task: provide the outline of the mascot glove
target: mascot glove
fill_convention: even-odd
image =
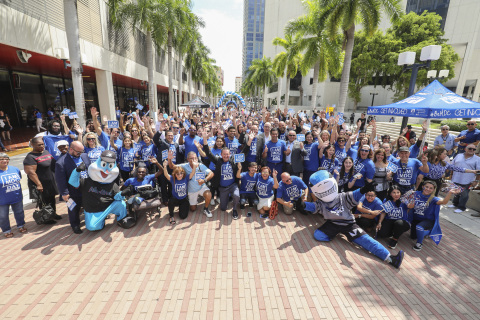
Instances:
[[[121,193],[122,192],[119,192],[115,194],[114,199],[117,200],[121,201],[125,199],[124,198]]]
[[[377,183],[373,182],[368,182],[366,181],[364,186],[361,189],[360,187],[360,192],[361,194],[365,194],[371,191],[375,191],[375,187],[377,186]]]
[[[85,163],[82,162],[76,169],[77,172],[85,171],[86,170],[86,166]]]

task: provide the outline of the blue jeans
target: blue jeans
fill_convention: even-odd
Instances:
[[[8,233],[11,232],[11,228],[9,218],[9,208],[11,205],[17,225],[17,228],[21,228],[25,225],[24,216],[23,204],[23,200],[16,203],[8,205],[0,205],[0,227],[4,233]]]
[[[470,189],[469,188],[470,184],[465,185],[461,184],[456,184],[458,185],[465,188],[466,189],[459,194],[457,196],[456,194],[452,201],[453,205],[454,205],[458,208],[464,211],[466,210],[466,205],[468,201]]]

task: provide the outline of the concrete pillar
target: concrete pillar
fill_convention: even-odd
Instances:
[[[469,98],[472,94],[473,85],[472,87],[472,85],[468,87],[467,92],[467,99],[469,99]]]
[[[480,79],[477,79],[476,82],[475,88],[473,92],[473,95],[471,100],[474,101],[478,102],[479,101],[480,89]]]
[[[115,109],[115,102],[114,97],[113,84],[112,73],[109,71],[99,70],[95,70],[97,89],[97,94],[99,102],[100,112],[102,116],[106,116],[108,120],[116,120]]]

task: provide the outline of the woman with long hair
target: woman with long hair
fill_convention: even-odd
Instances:
[[[328,144],[323,150],[323,155],[321,159],[320,160],[320,167],[322,167],[326,169],[329,173],[333,174],[335,169],[339,167],[339,163],[335,156],[335,146],[332,144]]]
[[[105,149],[100,143],[97,134],[93,132],[88,132],[83,135],[84,152],[87,153],[88,157],[92,163],[96,161],[100,156],[103,151],[105,151]]]
[[[215,140],[215,144],[210,149],[213,155],[220,157],[221,155],[221,151],[226,145],[225,141],[223,137],[217,137]],[[210,190],[212,194],[212,198],[210,202],[210,205],[215,205],[215,201],[214,198],[216,193],[219,197],[219,192],[218,188],[211,187]],[[211,161],[210,160],[209,169],[213,172],[215,172],[215,163]],[[219,203],[219,199],[217,199],[217,203]]]
[[[336,178],[339,190],[338,191],[339,193],[344,192],[350,191],[352,189],[348,186],[353,179],[354,172],[354,168],[353,166],[354,162],[352,158],[350,156],[346,156],[343,162],[339,173],[336,169],[334,172],[335,173],[334,177]],[[353,187],[353,182],[352,185]]]
[[[137,151],[135,155],[136,159],[139,160],[143,161],[146,167],[149,174],[154,174],[156,171],[156,166],[151,163],[150,163],[149,159],[153,157],[156,158],[157,156],[157,149],[149,135],[145,133],[143,136],[143,139],[144,145],[141,146],[140,150]]]
[[[387,159],[386,153],[384,149],[380,148],[374,154],[373,159],[375,167],[375,173],[373,179],[373,181],[377,184],[375,188],[376,193],[378,198],[383,201],[387,195],[387,191],[389,187],[389,182],[392,178],[392,174],[387,172],[386,168],[388,164]]]
[[[354,169],[355,171],[353,179],[349,184],[349,187],[353,190],[359,189],[365,185],[365,182],[372,182],[375,172],[375,165],[371,159],[373,154],[371,148],[368,144],[363,144],[358,150],[358,154],[357,158],[354,163]]]
[[[257,208],[262,218],[267,218],[274,198],[274,189],[278,189],[279,184],[277,178],[277,173],[275,169],[273,171],[273,179],[269,167],[266,166],[261,168],[260,174],[257,179],[256,193],[259,199],[257,206]]]
[[[397,185],[393,185],[388,189],[387,196],[383,205],[383,211],[381,214],[376,228],[378,237],[383,238],[391,237],[388,243],[389,248],[395,249],[399,238],[402,234],[410,229],[412,220],[412,213],[410,209],[408,209],[407,205],[401,202],[400,198],[402,194],[400,189]]]
[[[179,215],[180,219],[186,219],[188,215],[189,211],[189,201],[187,195],[187,188],[189,180],[193,179],[195,175],[196,169],[199,163],[194,162],[192,171],[189,177],[187,177],[186,172],[184,168],[180,166],[175,166],[172,172],[172,175],[169,174],[167,169],[168,165],[168,161],[164,161],[163,166],[164,174],[166,178],[172,185],[172,198],[169,199],[168,206],[170,218],[170,224],[175,224],[176,222],[174,218],[174,210],[177,205],[179,208]]]
[[[305,134],[305,139],[306,143],[304,145],[304,149],[307,153],[303,159],[304,163],[303,180],[305,184],[309,185],[309,179],[312,174],[318,170],[319,164],[319,146],[318,142],[314,142],[312,131]]]
[[[118,148],[114,143],[110,143],[117,153],[117,160],[121,178],[124,182],[129,178],[130,174],[134,167],[135,150],[134,150],[132,141],[129,135],[124,138],[122,147]]]

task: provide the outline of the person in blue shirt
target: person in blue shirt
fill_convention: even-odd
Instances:
[[[154,174],[147,174],[147,169],[145,165],[140,165],[136,170],[136,177],[134,177],[127,179],[121,189],[124,189],[129,186],[134,186],[135,190],[140,186],[148,185],[149,183],[153,187],[155,187],[155,182],[158,177],[163,173],[163,168],[158,162],[156,158],[152,157],[148,159],[152,164],[156,165],[159,171]]]
[[[240,209],[244,209],[248,201],[249,206],[252,207],[258,204],[258,200],[255,194],[256,187],[257,183],[257,179],[259,175],[257,172],[257,166],[256,162],[250,162],[248,166],[248,172],[242,172],[242,163],[237,163],[238,170],[237,173],[237,177],[240,181]]]
[[[251,129],[249,134],[245,136],[246,141],[247,143],[250,139],[251,140],[250,144],[250,149],[245,158],[247,164],[252,162],[256,162],[257,158],[257,147],[258,137],[257,139],[258,131],[258,127],[255,125],[251,125]],[[246,165],[246,168],[241,168],[244,170],[242,171],[247,171],[248,167]]]
[[[363,195],[358,204],[354,215],[356,219],[356,223],[363,229],[369,232],[376,226],[377,218],[381,214],[382,210],[382,201],[376,197],[376,191],[370,191]]]
[[[278,139],[278,129],[274,128],[270,130],[271,140],[265,144],[265,148],[261,157],[267,160],[267,165],[273,173],[273,169],[278,172],[277,176],[277,180],[280,180],[280,175],[283,171],[283,166],[285,161],[285,157],[287,152],[286,142]]]
[[[476,121],[472,119],[467,122],[467,130],[465,130],[461,131],[459,135],[454,140],[455,143],[458,143],[458,146],[457,153],[464,153],[465,151],[465,147],[469,144],[473,144],[477,146],[480,140],[480,130],[476,128],[477,126]]]
[[[334,171],[334,178],[336,179],[338,186],[339,192],[344,192],[351,191],[353,187],[354,165],[353,167],[354,161],[350,156],[347,156],[343,161],[341,168]],[[350,188],[350,184],[351,182],[351,186]]]
[[[137,151],[135,156],[137,160],[140,160],[144,162],[147,168],[149,174],[150,173],[151,174],[155,172],[155,168],[156,168],[154,165],[149,163],[149,159],[152,157],[157,157],[157,148],[150,137],[146,134],[143,137],[143,139],[144,145]]]
[[[226,147],[224,138],[222,137],[216,137],[215,140],[213,147],[210,148],[212,154],[217,157],[220,157],[221,153],[221,150]],[[215,205],[215,195],[216,193],[218,197],[217,199],[217,203],[219,203],[220,202],[219,197],[219,193],[218,188],[214,188],[212,187],[210,188],[212,195],[210,205]],[[215,172],[215,162],[211,161],[210,161],[209,165],[209,169],[213,172]]]
[[[305,207],[305,202],[308,197],[309,190],[306,184],[299,177],[293,176],[285,172],[281,174],[281,181],[278,188],[277,193],[277,202],[282,205],[285,214],[291,215],[295,209],[301,213],[305,215],[307,214]]]
[[[225,142],[226,146],[230,151],[232,155],[237,154],[240,146],[239,140],[235,137],[236,132],[237,132],[234,126],[231,126],[227,128],[227,135],[225,138]]]
[[[53,120],[54,118],[54,113],[52,108],[48,108],[47,114],[48,120]]]
[[[104,146],[101,145],[98,138],[96,134],[92,132],[89,132],[84,135],[83,139],[83,143],[85,148],[85,152],[86,152],[89,158],[91,163],[95,162],[100,156],[102,152],[106,150]]]
[[[319,166],[319,155],[320,157],[319,151],[320,151],[318,142],[313,142],[313,136],[311,132],[305,134],[306,145],[305,143],[304,148],[307,153],[304,157],[304,169],[302,178],[305,184],[308,184],[311,175],[318,170]]]
[[[35,112],[34,110],[36,121],[36,127],[38,132],[42,131],[41,130],[41,129],[46,130],[42,125],[43,121],[42,114],[40,111],[36,110]]]
[[[194,162],[194,169],[191,171],[190,176],[187,176],[184,168],[180,166],[175,166],[172,172],[172,175],[169,174],[167,169],[168,165],[168,161],[164,161],[163,166],[163,172],[166,178],[171,182],[172,186],[172,193],[173,197],[169,199],[168,206],[170,218],[170,224],[175,224],[174,214],[174,210],[177,205],[179,208],[179,215],[180,219],[185,219],[188,217],[189,209],[189,201],[187,195],[188,182],[195,176],[196,168],[198,165],[198,163]]]
[[[274,189],[278,189],[279,185],[277,178],[277,171],[271,172],[269,167],[263,167],[260,173],[257,178],[256,190],[256,194],[259,200],[257,206],[257,208],[262,218],[267,218],[273,202],[274,200]]]
[[[342,163],[343,161],[347,156],[347,151],[345,147],[346,142],[346,138],[343,136],[339,136],[341,137],[338,137],[335,143],[335,158],[338,159],[339,163]]]
[[[376,228],[378,238],[386,238],[391,237],[388,243],[389,248],[394,249],[396,248],[398,240],[402,234],[410,229],[413,216],[411,211],[406,204],[402,203],[400,199],[401,195],[401,191],[399,187],[393,184],[389,189],[385,200],[382,207],[382,211]]]
[[[117,149],[122,147],[123,143],[123,141],[118,137],[120,136],[120,132],[119,128],[112,128],[110,132],[110,143],[109,150],[116,151],[116,150],[113,146],[114,144],[117,148]]]
[[[354,162],[354,181],[353,190],[359,189],[365,185],[365,182],[372,182],[373,178],[375,174],[375,165],[371,159],[373,154],[369,145],[364,143],[359,150],[359,155]]]
[[[185,132],[185,128],[180,129],[180,136],[178,142],[179,145],[185,145],[185,150],[184,154],[187,155],[189,152],[194,151],[200,159],[200,155],[194,142],[196,141],[202,145],[203,144],[203,139],[196,135],[197,131],[195,125],[191,125],[188,130],[188,135],[184,136]]]
[[[390,162],[398,167],[397,172],[393,174],[393,178],[394,184],[398,184],[403,194],[410,190],[414,188],[417,180],[417,176],[418,176],[420,172],[427,173],[429,172],[428,160],[424,153],[422,156],[422,161],[415,159],[409,158],[410,152],[408,147],[400,147],[398,154],[399,154],[400,159],[396,159]]]
[[[321,159],[320,160],[320,167],[324,168],[331,174],[333,174],[335,169],[339,168],[339,163],[335,156],[335,149],[334,145],[330,144],[328,146],[323,149],[323,154]]]
[[[0,227],[6,238],[10,238],[13,237],[13,233],[11,229],[9,217],[9,209],[11,206],[19,233],[22,233],[28,232],[25,226],[22,191],[20,182],[21,178],[21,173],[18,168],[8,165],[10,158],[6,153],[0,153]]]
[[[123,141],[123,146],[119,148],[114,144],[112,146],[117,153],[117,157],[118,167],[120,171],[120,175],[123,181],[125,181],[130,177],[130,173],[133,169],[134,165],[135,150],[132,143],[130,136],[126,136]]]
[[[422,191],[416,191],[414,195],[414,199],[408,206],[408,208],[413,209],[413,220],[411,224],[410,235],[411,239],[416,239],[416,243],[413,247],[414,251],[419,251],[422,249],[424,237],[429,234],[436,224],[440,224],[438,213],[439,215],[440,206],[448,203],[452,195],[460,194],[460,189],[451,189],[443,200],[434,196],[437,186],[435,182],[428,180],[424,182]]]

